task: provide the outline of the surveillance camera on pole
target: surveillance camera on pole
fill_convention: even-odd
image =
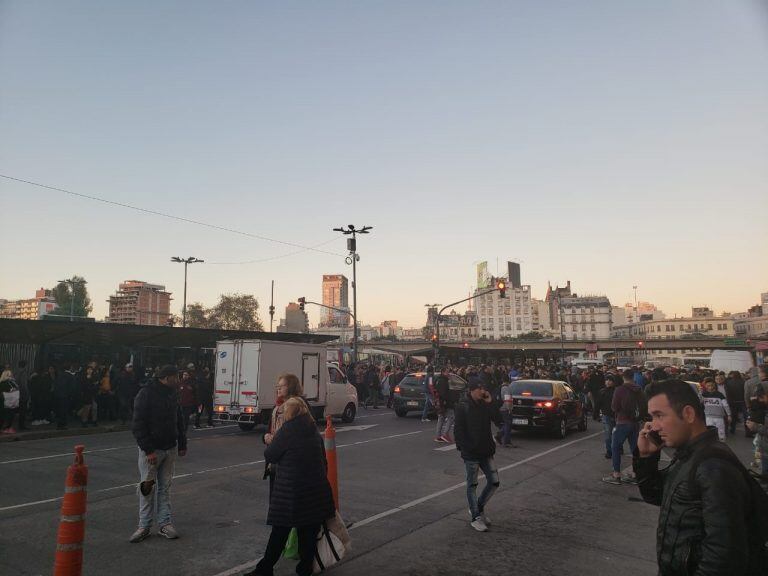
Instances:
[[[356,265],[360,258],[356,251],[356,234],[368,234],[372,227],[368,226],[364,226],[357,230],[353,224],[349,224],[345,229],[344,227],[334,228],[333,230],[352,237],[347,239],[347,248],[350,254],[345,260],[347,264],[353,266],[353,279],[352,283],[353,299],[353,361],[357,363],[358,351],[358,327],[357,323],[356,274]]]

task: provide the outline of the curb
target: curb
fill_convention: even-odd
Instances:
[[[127,431],[131,429],[128,425],[116,425],[112,426],[107,426],[92,428],[71,427],[65,430],[59,430],[53,429],[18,432],[14,434],[6,434],[0,435],[0,443],[7,442],[14,442],[28,440],[33,440],[88,435]]]

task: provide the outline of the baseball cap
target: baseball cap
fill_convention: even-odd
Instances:
[[[468,382],[467,389],[470,391],[477,389],[485,388],[484,387],[484,385],[480,382],[475,380]]]

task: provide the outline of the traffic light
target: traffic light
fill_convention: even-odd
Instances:
[[[469,348],[469,343],[465,341],[462,346],[462,347],[466,349]]]
[[[638,347],[640,348],[644,348],[644,342],[642,341],[638,341],[637,344]]]
[[[505,298],[506,284],[503,280],[499,280],[497,283],[497,288],[499,291],[499,297],[501,298]]]
[[[299,305],[299,307],[301,311],[304,311],[305,307],[306,299],[305,297],[301,297],[298,299]]]
[[[438,338],[436,334],[433,334],[431,337],[431,341],[433,349],[438,347]]]

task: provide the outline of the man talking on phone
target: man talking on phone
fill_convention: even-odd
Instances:
[[[734,576],[765,574],[765,543],[760,541],[759,519],[754,517],[761,498],[753,490],[753,480],[730,449],[718,440],[717,429],[706,427],[703,404],[688,383],[675,379],[656,382],[646,388],[648,408],[652,421],[645,424],[640,432],[637,445],[640,457],[637,474],[639,488],[644,501],[661,507],[657,532],[657,558],[660,575]],[[663,470],[659,470],[659,454],[662,447],[676,449],[671,464]]]
[[[467,386],[468,391],[467,396],[455,410],[454,434],[457,447],[465,464],[467,493],[472,528],[481,532],[487,532],[490,522],[485,512],[486,506],[500,484],[497,469],[493,461],[495,446],[491,426],[492,421],[500,428],[502,423],[498,408],[491,395],[479,381],[473,379]],[[487,482],[478,500],[476,492],[478,481],[478,474],[481,469]]]

